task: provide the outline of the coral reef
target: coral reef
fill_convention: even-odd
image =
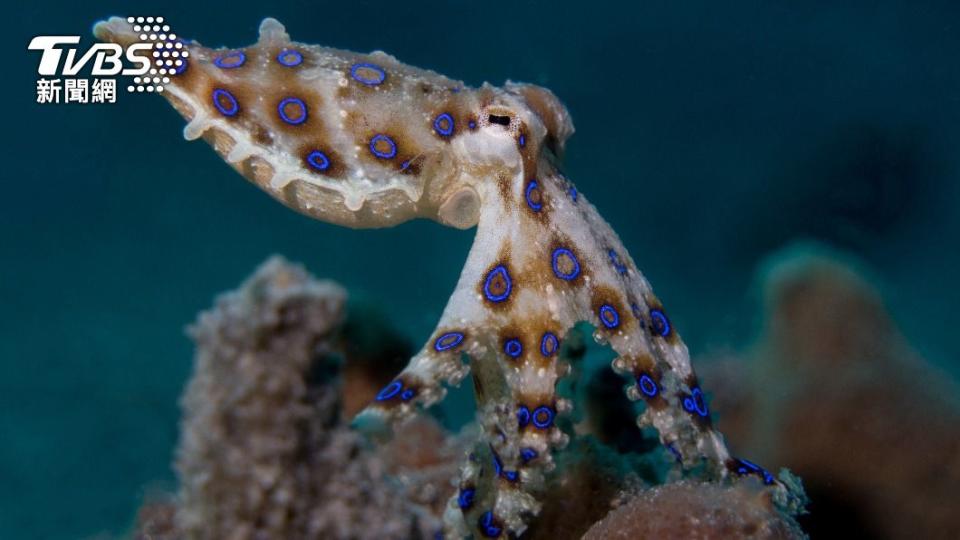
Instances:
[[[812,499],[809,515],[801,521],[813,537],[830,534],[890,538],[960,538],[960,418],[955,385],[911,349],[886,310],[877,289],[857,269],[857,265],[820,247],[803,245],[773,256],[760,277],[764,301],[763,333],[744,358],[728,358],[716,363],[704,362],[704,378],[715,392],[714,406],[732,447],[748,448],[759,459],[788,466],[802,476]]]
[[[183,399],[184,419],[176,466],[181,488],[177,500],[176,527],[186,538],[400,538],[426,535],[439,527],[435,518],[413,501],[429,499],[427,495],[407,496],[408,488],[383,480],[391,465],[377,453],[366,451],[364,441],[342,423],[339,359],[335,350],[344,315],[345,292],[334,283],[313,281],[302,269],[275,258],[264,264],[238,291],[222,295],[212,311],[202,314],[190,332],[197,344],[195,372]],[[436,427],[426,421],[417,427],[420,437],[436,454],[444,447]],[[418,466],[432,465],[431,460],[422,455]]]
[[[447,502],[456,489],[450,482],[463,456],[480,440],[479,426],[469,423],[458,435],[447,432],[430,416],[420,416],[402,425],[404,436],[371,446],[345,425],[347,392],[372,393],[393,368],[405,343],[364,305],[356,317],[345,312],[345,292],[333,283],[315,281],[301,268],[276,257],[263,264],[237,291],[224,294],[189,330],[197,345],[194,374],[183,397],[182,439],[175,459],[180,486],[178,494],[150,498],[139,511],[134,537],[141,540],[294,538],[298,539],[435,538],[445,513],[460,510]],[[796,531],[793,520],[772,507],[770,493],[749,480],[740,487],[687,483],[671,488],[651,488],[676,474],[652,440],[640,450],[616,449],[585,432],[556,455],[555,466],[546,475],[542,510],[523,536],[532,540],[573,539],[623,520],[628,513],[651,531],[682,531],[696,537],[709,537],[718,531],[754,531],[759,539],[768,531]],[[583,426],[600,425],[608,412],[598,402],[583,408]],[[570,341],[564,357],[579,366],[585,351],[583,338]],[[678,516],[695,514],[709,508],[710,518],[677,522]],[[627,400],[610,405],[615,408],[630,405]],[[388,372],[377,375],[378,364]]]
[[[717,539],[794,539],[806,537],[794,521],[776,511],[759,482],[743,482],[733,486],[683,481],[649,489],[612,511],[602,520],[589,529],[583,537],[584,540],[605,540],[649,538]]]

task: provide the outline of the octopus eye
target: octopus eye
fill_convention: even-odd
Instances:
[[[490,114],[488,116],[488,122],[492,124],[496,124],[504,126],[510,126],[511,122],[511,116]]]

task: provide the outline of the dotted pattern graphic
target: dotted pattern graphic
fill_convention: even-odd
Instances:
[[[188,51],[184,49],[184,45],[171,30],[162,16],[136,16],[127,17],[127,22],[133,25],[133,30],[138,33],[139,41],[151,43],[154,49],[151,54],[154,64],[145,75],[133,77],[133,84],[128,86],[127,90],[132,93],[153,92],[163,92],[165,84],[170,82],[169,75],[173,75],[181,72],[185,66],[186,58],[190,56]]]

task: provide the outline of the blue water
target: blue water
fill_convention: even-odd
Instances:
[[[35,34],[89,34],[93,21],[115,14],[164,15],[179,34],[213,46],[253,43],[261,18],[274,15],[297,40],[359,50],[385,49],[402,60],[475,84],[519,79],[550,87],[568,104],[578,130],[568,146],[567,171],[613,225],[664,301],[695,355],[748,342],[757,316],[751,282],[756,263],[773,250],[799,238],[813,238],[851,252],[872,267],[905,334],[926,357],[958,375],[960,351],[955,335],[960,234],[960,9],[955,2],[904,1],[806,2],[637,2],[352,2],[220,3],[200,7],[188,2],[70,2],[58,0],[7,9],[3,95],[6,114],[0,220],[0,538],[75,538],[126,529],[143,495],[174,485],[169,465],[177,434],[177,399],[191,367],[191,347],[182,329],[219,292],[233,287],[269,254],[279,252],[367,298],[378,299],[392,320],[416,343],[430,332],[455,282],[473,234],[421,221],[378,231],[352,231],[309,220],[284,208],[237,176],[205,144],[182,141],[182,121],[165,102],[154,97],[121,94],[115,106],[36,105],[37,56],[25,47]]]

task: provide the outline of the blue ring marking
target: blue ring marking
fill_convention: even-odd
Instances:
[[[464,338],[464,334],[460,332],[449,332],[440,336],[435,340],[434,347],[436,351],[441,352],[448,350],[460,344]]]
[[[526,426],[530,423],[531,415],[530,411],[525,405],[520,405],[518,408],[517,413],[518,424],[521,429]]]
[[[552,258],[552,265],[554,273],[558,278],[568,281],[575,279],[580,273],[580,264],[573,252],[569,249],[562,247],[558,247],[553,251]],[[567,256],[573,264],[573,268],[568,273],[564,273],[560,268],[559,263],[559,258],[562,256]]]
[[[543,334],[541,341],[540,353],[545,357],[551,356],[556,353],[559,346],[559,341],[556,335],[548,331]]]
[[[503,471],[502,463],[499,457],[495,451],[493,451],[491,446],[492,457],[493,455],[493,461],[494,471],[496,476],[500,476]]]
[[[523,351],[523,346],[521,342],[518,338],[512,338],[505,341],[504,346],[504,352],[510,357],[515,359],[520,357]]]
[[[737,470],[737,474],[744,475],[753,473],[760,474],[763,478],[763,480],[766,485],[770,485],[774,483],[774,477],[765,469],[754,463],[742,458],[735,458],[735,459],[739,466]]]
[[[294,67],[301,64],[303,61],[303,56],[299,51],[292,49],[283,49],[276,57],[277,62],[286,67]]]
[[[510,295],[512,291],[512,280],[505,266],[498,265],[490,271],[486,277],[483,289],[486,298],[492,302],[498,303],[507,299]],[[500,294],[494,294],[490,289],[493,281],[498,275],[505,281],[505,290]]]
[[[361,62],[353,65],[350,70],[351,77],[355,80],[367,86],[377,86],[384,82],[386,78],[386,72],[378,65],[370,63]],[[365,78],[358,73],[362,69],[367,69],[375,72],[376,76],[373,78]]]
[[[525,192],[525,196],[526,202],[529,207],[536,212],[539,212],[542,208],[543,204],[542,199],[542,193],[540,202],[536,202],[532,200],[531,195],[532,191],[538,189],[539,185],[536,179],[531,179],[527,185]]]
[[[408,401],[413,398],[416,394],[415,390],[411,388],[408,388],[401,393],[400,397],[402,401]]]
[[[658,387],[656,383],[650,376],[646,374],[642,374],[638,379],[638,385],[641,391],[647,396],[651,398],[655,397],[658,393]]]
[[[246,62],[246,55],[241,51],[233,51],[217,57],[214,60],[214,64],[218,67],[224,69],[231,69],[240,67]]]
[[[463,509],[467,509],[473,504],[475,495],[475,488],[468,488],[464,489],[461,489],[458,495],[458,504],[459,508]]]
[[[526,138],[524,133],[523,135],[522,132],[519,137],[519,145],[521,148],[525,147],[526,142]]]
[[[576,188],[574,186],[570,186],[568,189],[568,193],[572,201],[575,203],[578,201],[578,192]]]
[[[512,482],[516,482],[518,479],[518,473],[515,469],[511,471],[505,471],[504,470],[503,475],[508,481]]]
[[[624,275],[627,273],[627,269],[625,265],[621,262],[619,255],[614,249],[608,249],[608,255],[614,267],[620,275]]]
[[[609,329],[613,329],[619,326],[620,322],[619,314],[615,308],[607,303],[600,306],[598,311],[599,319],[604,326]]]
[[[683,405],[686,410],[691,413],[695,412],[700,416],[705,418],[709,416],[709,412],[703,397],[703,393],[699,387],[695,387],[691,390],[692,395],[683,399]]]
[[[640,309],[637,303],[635,302],[631,302],[630,306],[633,316],[638,319],[642,319],[642,317]]]
[[[682,464],[682,457],[680,453],[676,449],[673,445],[673,443],[668,443],[667,442],[666,447],[674,456],[677,462]]]
[[[520,452],[520,456],[523,463],[526,463],[534,459],[538,456],[537,452],[532,448],[522,448]]]
[[[308,154],[306,158],[307,163],[313,168],[322,172],[328,170],[330,167],[331,163],[327,155],[321,151],[315,149]]]
[[[239,105],[237,100],[229,91],[219,88],[215,88],[212,94],[212,100],[214,105],[223,115],[231,117],[236,115],[239,111]],[[232,106],[229,108],[224,107],[220,102],[221,98],[226,98]]]
[[[762,468],[755,464],[745,459],[739,458],[735,458],[738,463],[739,467],[737,471],[741,475],[753,473],[761,473]]]
[[[503,530],[493,524],[494,517],[492,511],[488,510],[478,519],[478,524],[484,536],[491,538],[498,538]]]
[[[650,309],[650,314],[652,327],[660,336],[667,337],[671,331],[671,326],[669,320],[666,315],[661,309]]]
[[[295,97],[287,97],[280,101],[277,108],[280,118],[285,122],[292,125],[298,125],[302,124],[307,120],[308,114],[307,107],[303,100]],[[284,109],[289,105],[296,105],[300,107],[301,113],[299,117],[289,117]]]
[[[476,129],[477,125],[475,121],[473,120],[469,120],[468,123],[468,127],[471,131],[472,130]]]
[[[371,139],[369,143],[369,149],[373,155],[381,159],[393,159],[397,154],[397,146],[393,139],[384,134],[376,134]],[[389,145],[389,150],[385,152],[380,151],[376,148],[377,142],[385,142]]]
[[[440,113],[435,119],[433,123],[433,127],[437,134],[443,137],[449,137],[454,133],[455,125],[454,117],[448,113]],[[447,125],[446,129],[443,128],[442,123],[446,119]]]
[[[376,397],[376,401],[383,401],[388,400],[394,397],[401,391],[403,386],[401,381],[395,380],[390,383],[379,392]]]
[[[541,406],[534,410],[531,416],[534,426],[540,429],[545,429],[552,425],[555,413],[549,406]],[[545,414],[547,419],[540,421],[540,417]]]

